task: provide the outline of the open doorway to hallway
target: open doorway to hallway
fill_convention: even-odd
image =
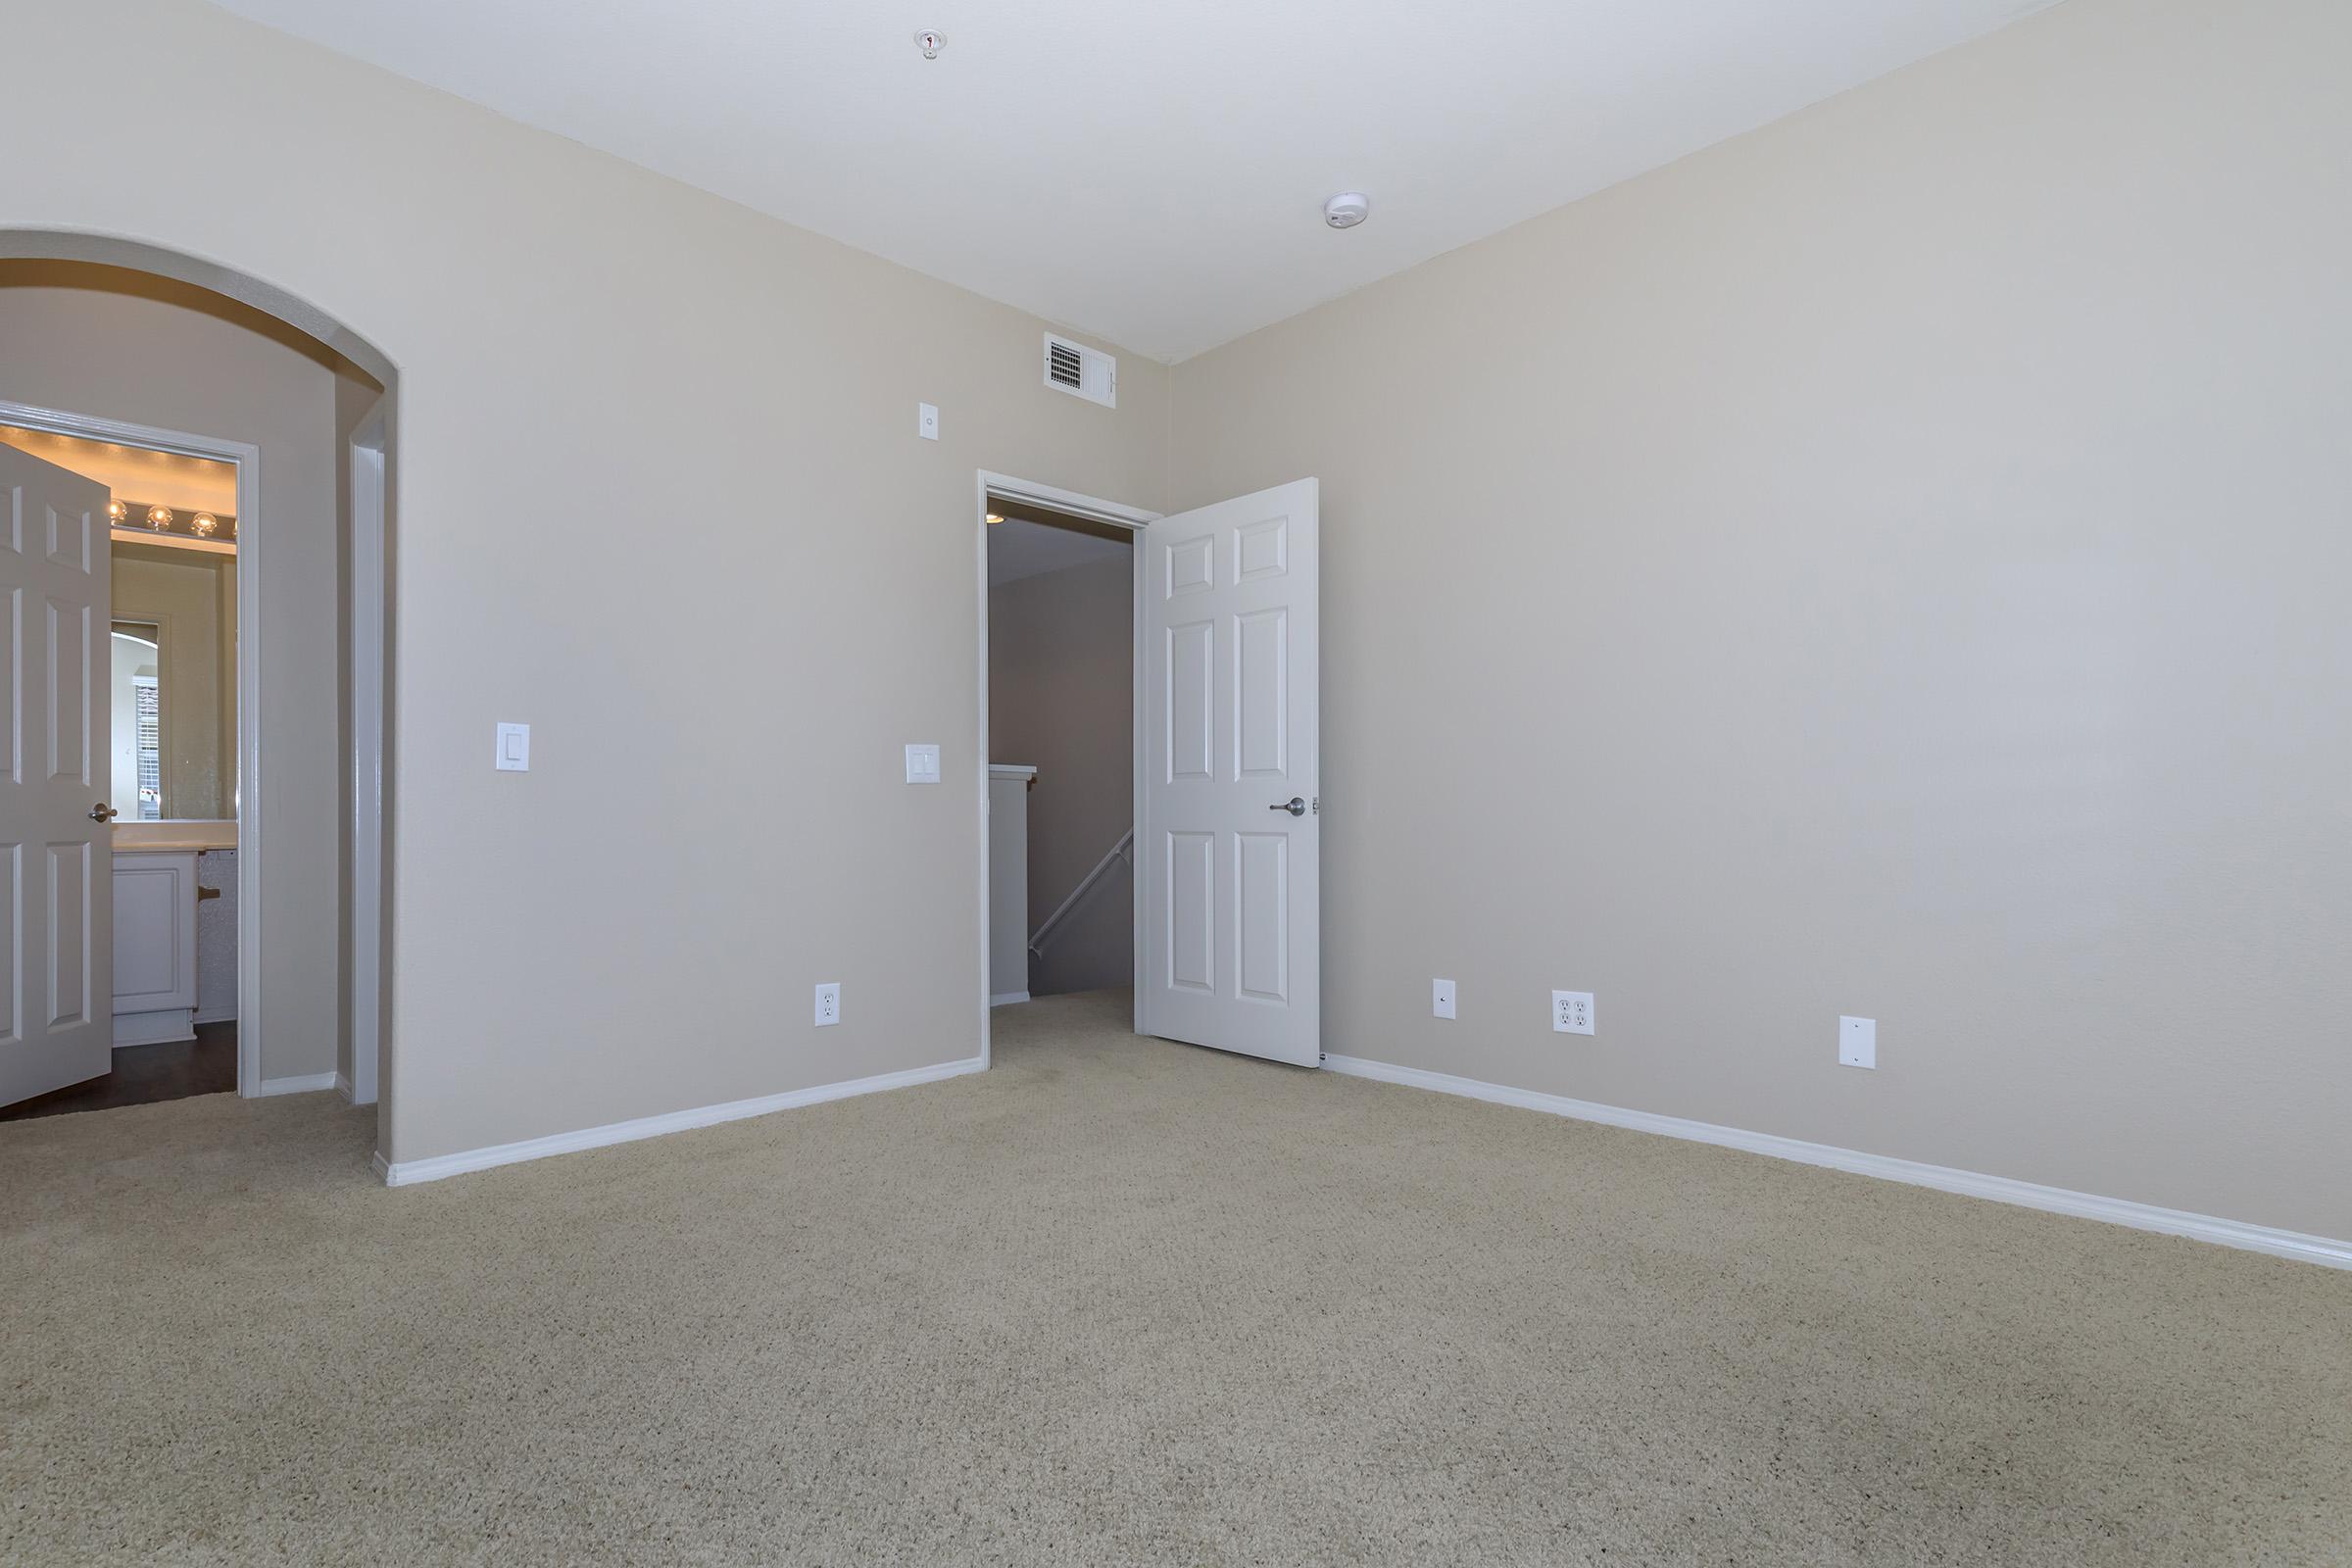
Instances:
[[[987,592],[990,886],[990,999],[999,1007],[1052,995],[1128,988],[1134,975],[1134,529],[1001,496],[991,499],[987,536]]]

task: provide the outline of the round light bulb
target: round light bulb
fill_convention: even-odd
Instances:
[[[211,537],[218,529],[218,520],[212,514],[199,512],[191,518],[191,529],[198,537]]]
[[[121,500],[111,500],[108,507],[108,513],[111,524],[120,525],[127,521],[128,512],[127,504]]]
[[[161,530],[168,529],[174,520],[174,514],[172,509],[162,506],[152,507],[147,514],[147,521],[154,529]]]

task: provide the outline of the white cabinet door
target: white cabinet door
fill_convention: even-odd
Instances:
[[[9,447],[0,447],[0,1105],[104,1074],[111,1068],[111,832],[107,825],[111,749],[111,585],[107,488]]]
[[[113,1002],[116,1044],[193,1038],[192,1019],[197,1001],[196,968],[197,856],[194,852],[121,853],[114,858],[114,961]],[[141,1027],[126,1027],[134,1019]]]
[[[1146,1033],[1303,1065],[1319,1063],[1318,484],[1309,478],[1153,522],[1144,530],[1144,820],[1139,829],[1137,868],[1144,913],[1138,1018]]]

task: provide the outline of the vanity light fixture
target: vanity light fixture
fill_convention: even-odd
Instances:
[[[175,515],[172,509],[159,505],[150,509],[147,514],[147,522],[158,531],[169,529],[172,525]]]
[[[190,525],[192,530],[198,537],[209,538],[215,533],[218,527],[218,518],[209,513],[198,512],[192,518]]]
[[[993,526],[1002,523],[1004,519],[1002,514],[991,512],[985,514],[986,523]]]

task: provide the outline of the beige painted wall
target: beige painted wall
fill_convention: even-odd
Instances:
[[[260,674],[263,965],[259,1000],[265,1079],[312,1075],[335,1069],[338,1038],[338,900],[336,807],[340,787],[333,424],[335,371],[279,324],[185,286],[69,264],[0,261],[0,399],[257,444],[262,473],[260,513],[241,521],[263,560],[264,647]],[[37,211],[12,191],[0,199],[0,214]],[[23,145],[38,145],[47,133],[26,128]],[[258,999],[240,998],[240,1012],[250,1017]],[[234,665],[220,671],[233,692]],[[16,177],[0,172],[0,191]]]
[[[9,0],[0,21],[20,73],[0,104],[0,222],[122,236],[222,262],[304,300],[370,339],[400,369],[393,856],[396,906],[386,1152],[399,1161],[976,1055],[981,996],[974,475],[983,466],[1150,506],[1165,472],[1166,372],[1126,354],[1114,412],[1041,387],[1038,319],[185,0],[74,8]],[[757,761],[780,783],[769,811],[748,820],[728,788],[722,740],[756,701],[765,713]],[[533,771],[492,770],[493,724],[533,724]],[[949,783],[906,787],[901,747],[940,742]],[[844,1022],[814,1031],[808,998],[820,979],[844,984]],[[915,437],[917,400],[942,408],[942,440]],[[184,113],[188,80],[207,82],[205,114]]]
[[[990,590],[990,724],[993,760],[1039,766],[1039,775],[1029,795],[1028,928],[1033,933],[1133,823],[1133,568],[1131,560],[1110,560],[1017,579]],[[1046,956],[1030,961],[1030,990],[1037,996],[1130,985],[1133,977],[1133,883],[1123,863],[1106,873],[1049,945]]]
[[[2352,1236],[2342,1118],[2352,1100],[2352,527],[2344,462],[2352,419],[2351,9],[2331,0],[2077,0],[2017,26],[1190,362],[1176,370],[1170,506],[1186,507],[1309,473],[1324,484],[1325,1048],[1444,1072],[2339,1237]],[[1840,1012],[1879,1019],[1880,1071],[1834,1064]],[[1595,1038],[1548,1032],[1551,987],[1596,992]],[[1429,1018],[1428,981],[1458,980],[1458,1022]]]

